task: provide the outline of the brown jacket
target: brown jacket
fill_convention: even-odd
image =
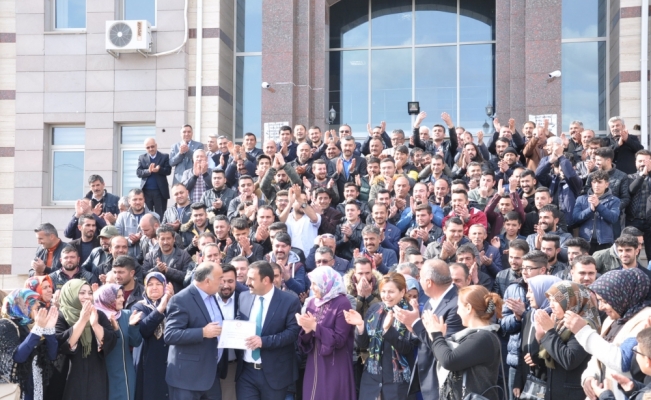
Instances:
[[[534,137],[525,144],[525,146],[523,150],[523,154],[526,159],[526,166],[528,170],[536,171],[540,161],[543,157],[548,155],[544,149],[539,137]]]

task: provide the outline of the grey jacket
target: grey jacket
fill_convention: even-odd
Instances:
[[[597,272],[602,274],[621,267],[621,262],[618,256],[616,246],[614,243],[610,248],[598,251],[593,254],[596,262]]]
[[[262,178],[260,182],[260,189],[269,204],[275,204],[274,201],[278,190],[275,184],[273,184],[273,180],[277,172],[276,168],[270,167]],[[291,183],[294,184],[298,184],[302,186],[302,180],[299,176],[295,169],[288,163],[285,163],[282,168],[287,174]]]
[[[178,142],[173,145],[170,152],[169,157],[170,166],[174,167],[173,180],[173,185],[182,181],[183,172],[193,167],[193,151],[204,148],[203,144],[197,141],[191,140],[188,145],[189,149],[185,154],[181,153],[180,148],[181,142]]]
[[[191,207],[191,203],[190,203],[184,207],[181,214],[178,212],[176,204],[175,204],[170,207],[168,207],[164,214],[161,224],[166,224],[173,223],[180,220],[182,224],[186,223],[190,220],[192,211]]]
[[[126,237],[129,243],[129,255],[137,259],[138,259],[141,253],[140,246],[134,245],[128,237],[131,234],[135,234],[140,231],[138,218],[132,212],[131,207],[128,210],[119,214],[115,224],[115,226],[121,234],[119,235]],[[156,213],[149,210],[145,204],[144,209],[144,213],[153,215],[160,220],[160,216]]]
[[[237,197],[237,193],[233,190],[225,186],[222,190],[216,190],[213,188],[206,190],[203,194],[202,201],[206,206],[208,212],[212,212],[216,215],[225,215],[227,214],[229,203]],[[212,204],[218,199],[222,199],[222,207],[219,209],[215,209]]]

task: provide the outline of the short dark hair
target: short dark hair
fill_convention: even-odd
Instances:
[[[271,231],[279,231],[287,233],[288,229],[286,224],[282,222],[275,222],[271,224],[268,229]]]
[[[249,180],[253,181],[253,178],[249,175],[244,174],[246,175],[241,175],[239,179],[238,185],[239,187],[239,182],[240,184],[242,180]]]
[[[469,189],[469,187],[467,182],[466,182],[462,179],[456,179],[452,181],[450,186],[455,185],[462,185],[465,189],[467,192]]]
[[[540,209],[538,213],[552,213],[553,218],[556,219],[560,219],[560,212],[557,206],[553,204],[549,204],[544,206]]]
[[[269,282],[273,284],[274,278],[274,272],[272,267],[270,263],[266,261],[257,261],[252,263],[249,267],[249,269],[253,269],[257,270],[260,277],[261,281],[265,278],[269,278]]]
[[[418,240],[414,238],[408,237],[410,236],[406,236],[399,239],[398,243],[408,243],[409,248],[408,246],[407,250],[411,248],[413,248],[418,249],[419,247]]]
[[[293,131],[291,127],[287,125],[284,125],[280,127],[279,132],[288,131],[293,132]]]
[[[537,188],[536,189],[534,193],[545,193],[551,197],[551,191],[546,187],[542,186]]]
[[[230,222],[227,216],[226,215],[218,214],[220,215],[216,215],[213,220],[213,224],[218,221],[226,221],[229,226],[230,224]]]
[[[284,232],[280,232],[274,237],[274,241],[280,242],[285,244],[291,247],[292,242],[292,238],[289,234]]]
[[[216,241],[216,236],[211,232],[206,230],[197,237],[202,238],[210,238],[214,241]]]
[[[452,192],[452,194],[463,194],[467,201],[468,197],[468,192],[466,190],[460,189],[454,189]]]
[[[448,228],[450,224],[460,225],[463,226],[464,224],[461,218],[454,216],[456,217],[452,217],[445,221],[445,228]]]
[[[408,247],[404,252],[405,256],[418,255],[422,255],[421,251],[415,247]]]
[[[367,165],[370,164],[380,164],[381,162],[381,160],[379,158],[371,156],[372,157],[369,157],[367,161]]]
[[[456,253],[457,256],[463,254],[472,254],[474,258],[475,254],[475,246],[468,243],[465,244],[461,245],[457,248]]]
[[[547,234],[543,235],[541,240],[543,241],[554,242],[555,248],[555,249],[559,249],[560,247],[560,238],[558,235],[552,234]]]
[[[638,332],[636,336],[637,341],[641,351],[648,355],[651,350],[651,328],[645,328]]]
[[[469,276],[469,270],[466,264],[462,263],[454,262],[456,263],[452,263],[448,266],[451,268],[459,268],[463,270],[464,277],[466,280]]]
[[[582,238],[578,237],[574,237],[569,239],[564,243],[565,247],[579,247],[581,251],[582,254],[589,254],[590,250],[590,243],[586,240]]]
[[[248,132],[244,134],[243,137],[247,137],[251,136],[257,139],[255,135],[256,134],[250,133],[252,132]]]
[[[515,239],[509,242],[509,249],[514,249],[523,251],[525,254],[529,252],[530,248],[526,240],[520,239]]]
[[[256,157],[256,161],[258,164],[261,160],[265,159],[269,161],[270,162],[272,161],[270,156],[266,155],[267,154],[261,154]]]
[[[100,175],[96,174],[93,174],[89,176],[88,180],[88,184],[91,184],[97,181],[100,181],[100,183],[104,184],[104,180],[103,179]]]
[[[344,206],[344,210],[345,208],[345,207],[349,205],[353,205],[359,210],[361,210],[361,208],[357,201],[350,199],[352,200],[349,200],[345,201]]]
[[[229,272],[233,272],[236,276],[236,271],[235,267],[231,264],[230,264],[226,263],[228,264],[223,264],[221,265],[223,274],[225,274]]]
[[[576,264],[580,264],[585,265],[590,264],[597,266],[596,260],[591,256],[589,255],[581,255],[574,258],[570,266],[572,270]]]
[[[318,187],[314,192],[314,198],[321,194],[325,194],[331,199],[332,199],[332,195],[329,189],[328,189],[324,187]]]
[[[116,258],[113,262],[112,267],[124,268],[130,271],[135,271],[137,267],[136,260],[132,257],[128,255],[121,255]]]
[[[344,188],[353,187],[359,192],[360,190],[358,186],[353,182],[348,182],[344,184]]]
[[[629,226],[622,229],[621,234],[626,234],[638,237],[643,236],[644,234],[641,230],[636,227],[632,226]]]
[[[520,178],[522,178],[527,176],[531,176],[535,181],[535,172],[529,169],[526,169],[521,173]]]
[[[615,240],[615,243],[616,247],[627,247],[638,248],[639,244],[637,237],[631,235],[623,234]]]
[[[191,204],[191,209],[194,210],[199,210],[203,209],[204,211],[208,208],[207,207],[204,202],[196,202]]]
[[[533,250],[523,255],[523,261],[529,261],[533,263],[538,267],[543,267],[547,268],[548,264],[548,259],[547,255],[543,252],[539,250]]]
[[[355,269],[358,264],[368,265],[372,265],[371,261],[365,257],[358,257],[353,259],[353,265]]]
[[[92,219],[90,220],[94,220],[93,214],[82,214],[78,219],[78,226],[83,226],[86,221],[87,220]]]
[[[247,219],[241,218],[234,218],[231,222],[231,228],[240,230],[249,229],[249,223]]]
[[[225,171],[221,169],[213,169],[212,172],[212,174],[221,174],[225,176]]]
[[[66,244],[63,248],[61,252],[62,254],[73,253],[79,255],[79,250],[78,252],[77,248],[70,244]]]
[[[601,147],[597,149],[596,149],[594,153],[594,156],[598,156],[603,158],[607,158],[611,160],[614,160],[614,151],[612,148],[608,147]]]
[[[156,231],[156,236],[159,237],[160,237],[160,235],[164,233],[168,233],[172,235],[173,239],[174,238],[176,234],[175,230],[169,225],[165,224],[164,225],[160,225],[158,229]]]
[[[520,214],[516,211],[511,211],[507,213],[506,213],[503,218],[504,218],[504,222],[509,221],[518,221],[521,225],[523,221]]]
[[[589,178],[590,176],[591,181],[596,181],[609,182],[609,174],[607,171],[601,170],[597,170],[597,171],[590,173]]]
[[[50,223],[43,223],[34,229],[34,232],[37,233],[42,232],[48,235],[53,235],[58,238],[58,233],[56,228]]]

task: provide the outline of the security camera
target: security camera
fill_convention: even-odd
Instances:
[[[556,70],[554,71],[549,73],[549,78],[557,78],[561,77],[561,72],[560,70]]]
[[[266,82],[262,82],[261,87],[264,89],[269,89],[271,87],[270,83]]]

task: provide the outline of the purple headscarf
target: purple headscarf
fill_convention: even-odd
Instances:
[[[117,284],[105,284],[98,289],[94,294],[94,304],[97,309],[103,312],[110,319],[112,316],[114,320],[118,320],[120,318],[121,312],[116,309],[116,303],[118,292],[123,288]]]
[[[344,283],[341,275],[329,266],[322,266],[318,267],[308,274],[310,281],[318,287],[322,297],[320,299],[315,297],[315,305],[319,307],[340,295],[346,293]]]

